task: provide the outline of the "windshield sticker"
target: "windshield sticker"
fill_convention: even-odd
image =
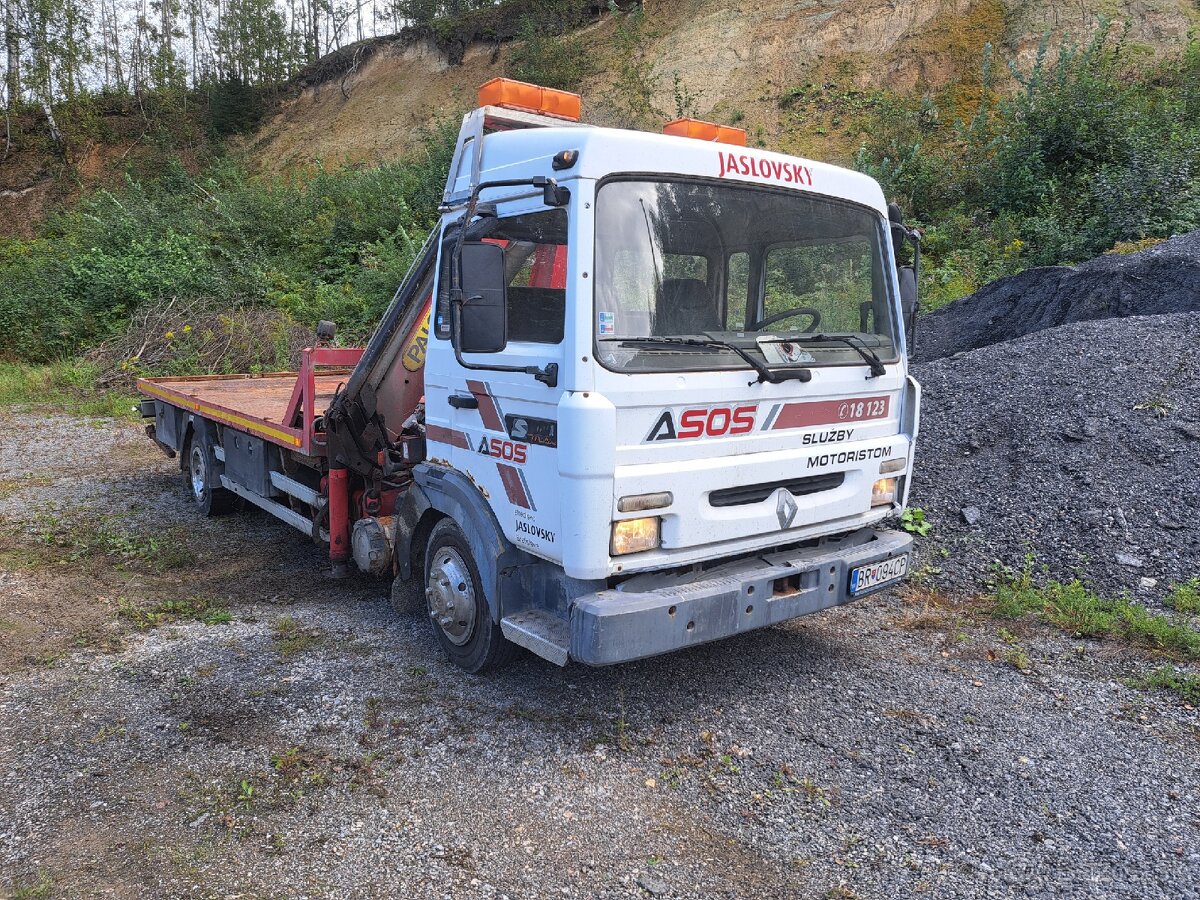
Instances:
[[[769,365],[789,365],[815,363],[816,358],[796,342],[782,341],[770,336],[756,338],[760,350]]]
[[[778,430],[869,421],[888,418],[890,409],[890,397],[885,395],[845,400],[837,400],[775,404],[765,417],[760,431]]]
[[[784,161],[761,159],[745,154],[738,155],[731,152],[719,152],[719,177],[724,178],[732,174],[754,177],[758,179],[811,187],[813,183],[812,171],[808,166]]]
[[[598,331],[601,336],[612,335],[616,335],[615,313],[610,311],[600,311],[598,314]]]

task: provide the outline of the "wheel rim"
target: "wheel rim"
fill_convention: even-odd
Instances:
[[[190,477],[193,493],[196,500],[200,501],[203,497],[206,485],[206,460],[203,448],[197,444],[193,444],[190,455]]]
[[[476,600],[472,581],[467,564],[455,548],[445,547],[437,551],[432,561],[426,593],[430,616],[448,640],[457,646],[462,646],[469,641],[473,633],[476,613]]]

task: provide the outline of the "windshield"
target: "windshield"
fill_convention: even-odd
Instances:
[[[897,341],[889,281],[884,275],[881,216],[856,205],[794,192],[700,182],[619,180],[604,183],[597,194],[595,279],[597,356],[606,367],[623,371],[647,371],[748,368],[749,362],[729,348],[652,342],[651,338],[685,338],[715,340],[734,345],[770,366],[864,365],[864,357],[851,344],[860,343],[886,362],[897,359]]]

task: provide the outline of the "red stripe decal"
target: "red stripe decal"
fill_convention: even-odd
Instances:
[[[810,427],[820,425],[868,421],[886,418],[890,409],[890,397],[886,395],[852,399],[794,403],[788,403],[784,405],[773,425],[772,430]]]
[[[467,384],[468,389],[476,398],[479,404],[478,409],[485,428],[494,431],[504,431],[503,426],[494,399],[490,393],[486,383],[468,379]]]
[[[505,464],[497,463],[497,467],[508,498],[509,502],[526,509],[531,509],[531,505],[521,480],[519,471],[515,468]]]
[[[471,449],[466,435],[462,432],[434,424],[426,424],[426,438],[430,441],[449,445],[463,449]]]

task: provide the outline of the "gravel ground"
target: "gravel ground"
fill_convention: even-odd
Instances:
[[[1200,230],[1172,238],[1148,249],[1132,254],[1105,254],[1074,267],[1063,266],[1035,268],[991,283],[975,293],[921,318],[916,345],[918,359],[934,359],[1016,338],[1041,330],[1075,322],[1115,317],[1141,316],[1200,311]]]
[[[0,891],[45,887],[41,897],[902,897],[1200,898],[1200,728],[1193,712],[1170,695],[1137,691],[1123,679],[1156,664],[1107,644],[1071,641],[1037,630],[1007,635],[927,591],[870,598],[852,606],[688,652],[617,668],[560,670],[528,656],[490,680],[467,677],[444,661],[424,620],[394,616],[377,581],[325,581],[320,551],[284,526],[252,511],[209,522],[194,518],[175,464],[150,449],[135,425],[0,413],[0,661]],[[229,621],[178,621],[138,630],[128,609],[161,609],[164,598],[219,600]],[[78,536],[30,549],[48,509],[56,528]],[[945,401],[935,370],[926,370],[931,421]],[[1004,660],[1016,641],[1032,660],[1023,672]],[[90,523],[124,537],[89,546]],[[44,446],[72,448],[49,459]]]
[[[971,590],[992,572],[995,561],[1020,570],[1027,562],[1061,580],[1079,577],[1105,595],[1128,591],[1154,603],[1171,585],[1200,575],[1200,360],[1200,322],[1193,313],[1095,321],[1067,325],[913,367],[925,393],[911,503],[925,510],[934,524],[923,559],[942,571],[933,580],[944,587]]]

